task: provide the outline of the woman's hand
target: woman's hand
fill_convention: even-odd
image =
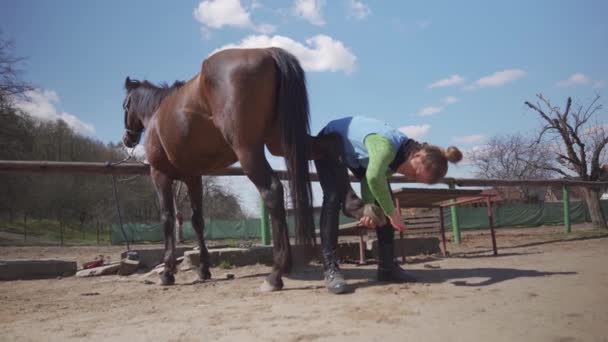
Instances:
[[[359,221],[360,224],[369,229],[373,229],[376,228],[376,225],[374,221],[371,217],[367,216],[363,216]]]
[[[389,218],[391,226],[396,230],[402,232],[406,229],[405,225],[404,225],[400,216],[400,215],[397,210],[393,212],[393,213]],[[377,227],[372,218],[368,216],[363,216],[359,221],[360,224],[369,229],[373,229]]]
[[[402,220],[399,210],[395,210],[390,216],[389,218],[391,224],[394,229],[398,231],[403,232],[406,228]]]

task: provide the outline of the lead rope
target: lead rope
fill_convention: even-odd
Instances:
[[[123,223],[121,211],[119,202],[116,178],[114,174],[112,174],[112,178],[113,192],[118,214],[119,224],[123,237],[126,243],[127,251],[130,251],[130,244],[123,226]]]
[[[130,251],[130,243],[123,225],[122,215],[120,207],[116,177],[114,173],[111,173],[114,199],[116,204],[117,212],[118,216],[119,224],[124,240],[126,244],[127,251]],[[134,149],[131,149],[130,153],[127,149],[126,153],[127,157],[120,161],[113,163],[109,161],[105,164],[109,167],[115,166],[126,162],[129,160],[134,159]]]
[[[121,212],[118,194],[118,189],[116,177],[114,173],[111,173],[112,181],[113,193],[116,205],[120,228],[128,251],[130,251],[130,243],[123,225],[122,213]],[[126,162],[130,160],[134,160],[139,163],[143,165],[147,165],[147,164],[137,159],[134,154],[135,149],[133,147],[129,152],[129,149],[125,147],[125,153],[127,157],[120,161],[113,163],[107,160],[106,164],[109,168]],[[136,176],[126,179],[118,180],[120,181],[127,182],[140,176],[136,174]]]

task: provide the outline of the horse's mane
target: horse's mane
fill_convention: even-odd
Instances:
[[[152,113],[159,107],[163,99],[172,94],[187,82],[181,81],[175,81],[172,85],[168,85],[165,81],[157,85],[146,80],[140,81],[133,80],[125,86],[131,95],[131,106],[133,106],[141,113]]]

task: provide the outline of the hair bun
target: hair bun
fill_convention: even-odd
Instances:
[[[447,148],[447,149],[444,153],[444,155],[449,162],[453,163],[457,163],[462,160],[463,156],[461,152],[457,147],[451,146]]]

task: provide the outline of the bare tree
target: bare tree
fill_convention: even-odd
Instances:
[[[552,162],[552,154],[546,147],[539,144],[533,144],[532,140],[520,134],[502,135],[490,138],[486,144],[480,148],[471,152],[467,156],[475,170],[476,177],[482,178],[505,179],[542,179],[550,177],[553,172],[542,168],[537,167],[536,165],[551,166]],[[518,187],[519,197],[525,200],[543,199],[546,189],[534,187]],[[499,188],[495,189],[504,197],[508,197],[508,188]]]
[[[229,192],[219,184],[216,181],[214,177],[208,176],[203,177],[203,212],[206,217],[211,217],[223,219],[241,219],[246,216],[243,212],[236,195]]]
[[[606,176],[606,167],[601,166],[606,162],[606,152],[605,148],[608,143],[608,133],[605,125],[592,120],[595,114],[601,110],[603,105],[599,104],[600,95],[596,95],[588,105],[573,105],[569,96],[564,109],[552,105],[548,99],[539,94],[537,95],[538,101],[534,104],[528,101],[524,103],[542,117],[543,125],[535,143],[545,142],[550,144],[559,166],[537,165],[538,167],[558,173],[567,178],[574,178],[586,181],[599,181]],[[584,189],[586,203],[594,226],[598,228],[608,229],[600,204],[600,189]]]
[[[32,88],[29,84],[21,79],[21,71],[17,66],[24,61],[23,57],[16,56],[14,53],[14,42],[11,40],[5,39],[0,30],[0,101],[3,106],[10,102],[13,96],[21,95]]]

